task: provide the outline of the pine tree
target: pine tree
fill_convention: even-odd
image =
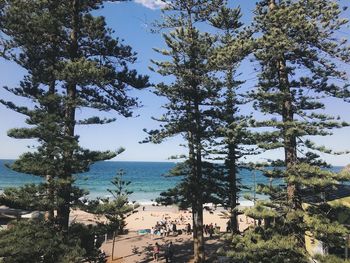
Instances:
[[[111,182],[114,188],[106,190],[112,195],[112,199],[108,198],[101,198],[91,202],[88,206],[88,211],[97,214],[105,216],[109,221],[108,227],[114,232],[115,230],[119,234],[123,234],[125,229],[126,223],[125,218],[130,215],[137,210],[138,204],[129,204],[129,196],[133,193],[126,188],[132,182],[123,180],[125,174],[124,170],[120,169],[114,178]]]
[[[165,176],[170,177],[182,177],[181,182],[164,192],[160,192],[160,197],[156,199],[156,202],[166,206],[171,205],[177,205],[181,209],[185,209],[192,208],[196,201],[196,197],[192,195],[193,188],[193,184],[189,175],[191,171],[191,167],[188,161],[177,163]],[[201,186],[203,191],[202,194],[203,204],[212,204],[216,205],[223,204],[221,196],[227,193],[226,191],[223,170],[220,165],[205,161],[202,161],[202,173]],[[204,208],[210,211],[211,207],[206,206]]]
[[[20,96],[25,97],[37,102],[38,107],[34,109],[18,106],[10,102],[2,101],[1,102],[12,109],[28,116],[28,124],[32,126],[36,125],[39,127],[28,129],[13,129],[9,131],[8,135],[15,138],[36,138],[40,134],[39,142],[43,145],[37,150],[43,153],[34,155],[29,153],[22,156],[23,162],[16,162],[12,168],[16,170],[35,174],[39,173],[40,176],[47,176],[47,187],[49,195],[40,195],[43,200],[47,198],[50,199],[51,205],[49,219],[53,220],[54,199],[51,179],[56,173],[59,162],[54,156],[60,154],[55,152],[62,141],[57,138],[61,137],[61,130],[60,125],[63,121],[63,115],[55,113],[55,109],[60,108],[61,100],[55,93],[55,72],[57,69],[59,57],[58,39],[54,36],[59,32],[59,25],[49,13],[57,10],[57,4],[34,1],[26,4],[22,2],[15,3],[15,7],[19,10],[26,10],[27,12],[21,14],[22,18],[14,14],[19,11],[13,11],[12,3],[7,1],[2,1],[1,29],[5,35],[10,36],[11,34],[12,39],[6,39],[2,42],[5,51],[3,55],[8,59],[12,60],[26,69],[28,73],[20,84],[20,88],[10,89],[5,87],[8,91]],[[21,48],[25,49],[26,55],[14,53],[17,48]],[[38,9],[42,9],[42,17],[38,18],[38,12],[33,11]],[[42,83],[48,87],[46,90],[38,86]],[[22,189],[25,195],[26,189]],[[26,22],[30,21],[30,25]]]
[[[226,182],[221,198],[224,206],[229,208],[230,215],[230,228],[233,233],[238,231],[237,212],[237,208],[238,194],[240,190],[238,178],[239,167],[243,165],[240,162],[244,156],[257,153],[253,146],[254,145],[253,134],[248,130],[249,122],[249,116],[244,116],[240,114],[240,106],[246,102],[239,98],[239,88],[244,82],[237,79],[237,70],[240,64],[250,52],[252,48],[251,30],[248,28],[242,29],[243,24],[239,21],[242,15],[241,14],[240,8],[233,9],[223,6],[216,16],[212,17],[210,21],[213,26],[223,31],[219,36],[220,44],[212,59],[219,74],[223,75],[221,82],[221,93],[218,98],[215,114],[217,118],[217,126],[215,129],[217,138],[213,142],[213,153],[216,159],[224,160],[225,164]]]
[[[281,1],[278,5],[272,1],[261,1],[257,8],[256,24],[263,36],[257,40],[258,48],[255,55],[260,64],[262,69],[259,79],[259,89],[251,95],[256,101],[256,108],[273,117],[271,121],[263,122],[256,125],[273,127],[277,130],[265,137],[274,143],[264,146],[272,149],[283,147],[285,152],[284,164],[287,174],[289,169],[301,162],[307,162],[318,165],[323,163],[317,162],[317,155],[305,149],[330,153],[328,149],[316,146],[308,140],[301,137],[319,135],[323,136],[331,134],[331,129],[347,126],[345,122],[337,121],[337,118],[318,112],[325,107],[322,98],[337,90],[342,90],[331,79],[345,80],[345,73],[337,69],[334,59],[343,58],[347,48],[343,42],[332,39],[336,31],[347,22],[340,18],[340,9],[337,4],[326,1]],[[292,206],[299,209],[301,205],[297,187],[293,182],[288,181],[287,191],[288,199]],[[300,148],[306,158],[298,159],[297,153]],[[307,94],[310,90],[312,94]]]
[[[35,108],[21,107],[11,102],[0,100],[3,104],[12,109],[28,116],[28,122],[32,127],[12,130],[9,134],[16,138],[36,138],[40,144],[37,152],[24,154],[13,166],[15,170],[42,176],[50,175],[56,181],[51,184],[55,187],[56,197],[57,221],[62,228],[67,229],[71,205],[81,196],[73,185],[74,181],[74,174],[86,171],[93,162],[113,158],[118,152],[104,152],[90,151],[79,147],[79,137],[75,132],[76,125],[104,124],[116,120],[93,116],[83,120],[77,120],[75,112],[79,108],[90,108],[102,111],[114,111],[123,116],[128,117],[132,116],[132,109],[138,106],[137,100],[128,96],[129,87],[140,88],[147,86],[147,77],[138,75],[136,71],[128,68],[136,61],[136,54],[132,51],[130,46],[125,45],[118,39],[112,37],[113,31],[107,27],[104,18],[100,16],[93,16],[91,11],[101,9],[104,1],[82,1],[78,0],[64,1],[44,1],[39,0],[26,3],[19,1],[4,1],[2,6],[1,29],[6,37],[3,41],[5,52],[4,56],[14,61],[29,72],[18,88],[6,88],[16,95],[29,98],[36,104]]]
[[[255,100],[255,108],[271,118],[271,120],[254,122],[256,127],[268,127],[269,131],[261,133],[259,146],[269,150],[283,148],[285,154],[284,159],[272,161],[268,164],[277,168],[265,170],[265,175],[273,179],[283,179],[282,184],[276,185],[260,186],[260,192],[270,195],[271,202],[263,200],[260,204],[264,209],[248,211],[248,214],[255,214],[259,218],[264,218],[263,212],[268,226],[272,218],[274,223],[269,229],[263,230],[261,236],[266,236],[267,231],[294,238],[300,248],[304,248],[303,239],[306,231],[310,231],[319,239],[331,246],[340,241],[343,234],[349,230],[336,219],[336,209],[323,202],[311,202],[309,208],[302,204],[308,201],[307,196],[320,196],[326,193],[328,189],[350,179],[348,173],[337,173],[325,170],[329,166],[320,158],[319,153],[333,154],[337,153],[322,146],[318,146],[311,141],[310,137],[331,135],[333,129],[347,127],[348,123],[343,122],[338,118],[323,113],[326,106],[324,98],[342,92],[343,87],[337,85],[337,81],[346,80],[346,74],[337,67],[337,61],[346,59],[349,51],[346,42],[337,38],[337,32],[348,22],[341,18],[341,9],[336,1],[278,1],[259,1],[256,11],[255,23],[260,35],[257,39],[257,48],[254,54],[260,65],[259,82],[257,89],[249,95]]]
[[[168,1],[164,13],[164,21],[158,24],[158,29],[171,29],[163,35],[168,49],[157,50],[161,54],[170,58],[165,62],[153,61],[158,73],[164,76],[171,76],[175,79],[168,84],[164,83],[157,84],[156,93],[167,98],[168,103],[163,106],[168,112],[159,119],[163,124],[160,130],[149,132],[153,141],[160,141],[165,138],[181,134],[187,143],[188,151],[188,159],[186,163],[188,169],[186,187],[192,191],[187,193],[192,201],[194,250],[194,262],[204,262],[203,215],[204,190],[203,173],[203,156],[207,155],[205,147],[207,141],[211,139],[209,128],[212,120],[211,104],[217,98],[218,88],[212,74],[212,69],[208,61],[214,48],[215,38],[209,34],[199,30],[197,26],[201,24],[205,24],[208,20],[224,2],[219,0],[209,1],[197,0],[193,1],[183,0]]]

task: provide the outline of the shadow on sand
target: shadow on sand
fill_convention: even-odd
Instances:
[[[165,257],[164,253],[167,242],[173,241],[174,255],[172,262],[181,263],[185,263],[192,262],[193,258],[193,241],[191,237],[186,235],[181,235],[176,237],[160,237],[153,239],[151,243],[147,242],[147,245],[141,245],[137,246],[136,242],[132,249],[132,253],[128,255],[124,255],[123,257],[110,262],[133,262],[142,263],[153,262],[153,246],[157,241],[160,245],[160,254],[158,262],[165,262]],[[209,239],[207,236],[205,239],[206,261],[211,263],[215,261],[215,253],[219,248],[223,246],[223,242],[218,239],[219,238]],[[134,239],[131,237],[124,238],[128,240]]]

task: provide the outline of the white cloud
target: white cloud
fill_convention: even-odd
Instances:
[[[165,2],[161,0],[133,0],[137,3],[141,4],[146,7],[155,10],[153,9],[157,9],[164,8],[166,6]]]

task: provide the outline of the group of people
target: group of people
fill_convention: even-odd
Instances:
[[[154,228],[153,226],[150,231],[151,237],[153,239],[155,235],[159,235],[161,237],[167,237],[172,233],[173,236],[175,236],[184,232],[188,235],[192,234],[192,230],[190,222],[186,224],[185,228],[179,231],[177,228],[177,225],[175,221],[171,221],[169,222],[166,220],[161,220],[163,221],[158,221]],[[211,223],[203,226],[203,230],[205,235],[209,235],[210,238],[212,238],[215,231],[218,227],[216,224]]]
[[[177,233],[176,224],[175,222],[169,222],[171,223],[161,221],[157,222],[156,226],[151,228],[151,233],[152,237],[157,232],[155,231],[159,231],[160,235],[166,237],[164,236],[169,236],[169,232]],[[170,241],[165,245],[164,250],[164,256],[167,263],[172,262],[174,254],[174,252],[173,243]],[[203,226],[203,230],[205,234],[205,235],[209,235],[210,238],[213,238],[214,231],[218,228],[216,224],[210,223],[212,224],[207,224]],[[161,248],[161,246],[156,242],[153,248],[153,257],[154,261],[158,261],[160,256]],[[192,233],[191,223],[187,223],[185,228],[184,230],[188,235]]]
[[[155,226],[151,228],[151,232],[150,233],[152,239],[154,236],[155,235],[159,235],[162,237],[166,237],[170,235],[171,232],[174,236],[178,234],[176,222],[172,221],[168,222],[167,220],[162,220],[158,222],[157,222]]]
[[[174,250],[172,241],[171,241],[165,245],[164,254],[164,258],[165,256],[166,263],[172,262],[173,260]],[[161,249],[160,245],[156,242],[154,247],[153,250],[153,257],[154,261],[158,261],[160,256]]]
[[[188,235],[192,234],[192,228],[190,223],[185,224],[185,228],[180,230],[177,229],[177,221],[169,221],[163,218],[162,220],[157,222],[155,226],[151,228],[151,238],[153,239],[155,235],[160,235],[160,237],[168,237],[171,233],[175,236],[180,233],[185,233]],[[174,252],[173,243],[170,241],[163,247],[164,251],[164,256],[167,263],[173,261]],[[205,235],[209,235],[212,239],[216,229],[218,229],[217,224],[210,223],[203,226],[203,230]],[[153,248],[153,257],[154,261],[158,261],[161,253],[161,246],[156,242]],[[180,219],[180,222],[184,221]]]
[[[218,228],[216,224],[216,222],[214,226],[213,223],[210,223],[208,226],[208,224],[204,225],[203,229],[205,234],[205,235],[209,235],[209,238],[213,238],[213,236],[215,229],[217,229]]]

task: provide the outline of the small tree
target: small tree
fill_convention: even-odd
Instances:
[[[106,229],[113,231],[112,260],[114,259],[114,251],[116,235],[119,234],[123,234],[125,229],[126,223],[125,218],[135,212],[138,205],[130,204],[128,198],[132,192],[127,190],[127,186],[132,182],[123,180],[123,177],[125,174],[124,170],[120,169],[117,173],[113,180],[111,182],[114,187],[115,188],[106,190],[112,195],[113,199],[107,198],[100,198],[92,202],[85,208],[90,212],[96,214],[105,216],[109,221]]]
[[[87,209],[91,212],[101,215],[105,216],[109,221],[109,227],[113,232],[115,231],[119,234],[123,233],[126,225],[125,221],[126,217],[132,214],[138,206],[137,204],[130,204],[129,199],[129,195],[133,193],[127,190],[127,186],[132,182],[123,180],[125,174],[124,170],[120,169],[117,173],[113,180],[111,182],[114,187],[115,188],[106,190],[112,195],[112,199],[110,198],[101,198],[94,201],[89,204]]]

